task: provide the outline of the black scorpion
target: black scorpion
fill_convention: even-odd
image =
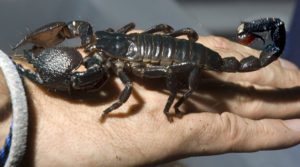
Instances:
[[[198,35],[192,28],[185,28],[175,31],[171,26],[164,24],[157,25],[141,33],[126,34],[135,28],[135,23],[130,23],[115,32],[111,27],[105,31],[98,31],[94,33],[90,24],[84,21],[72,21],[68,23],[56,22],[43,26],[28,35],[16,45],[15,49],[27,43],[33,43],[34,45],[30,51],[24,51],[24,55],[30,63],[34,65],[36,72],[33,72],[18,65],[19,72],[34,82],[46,86],[50,88],[64,91],[81,90],[89,91],[98,89],[105,84],[110,75],[111,71],[121,79],[125,86],[118,100],[103,112],[101,119],[110,112],[118,108],[127,101],[132,91],[132,84],[126,73],[130,72],[139,77],[156,78],[166,78],[166,87],[170,91],[170,95],[164,109],[164,112],[170,122],[174,119],[169,115],[169,109],[173,103],[177,93],[177,76],[180,74],[188,74],[188,89],[178,101],[174,105],[176,116],[180,115],[179,107],[192,93],[197,87],[199,80],[199,70],[209,70],[229,72],[243,72],[254,71],[266,66],[278,58],[281,54],[284,48],[285,42],[285,29],[284,24],[279,18],[266,18],[247,22],[242,22],[238,28],[237,33],[237,38],[241,43],[248,44],[257,39],[265,40],[259,33],[270,33],[272,43],[265,46],[258,58],[251,56],[245,58],[239,61],[233,57],[221,58],[219,54],[200,44],[194,42],[198,39]],[[76,48],[68,47],[57,47],[55,46],[67,38],[73,38],[80,37],[81,41],[81,46],[89,56],[83,58]],[[81,65],[86,66],[86,71],[78,72],[75,70]],[[175,38],[182,35],[186,35],[188,40]]]

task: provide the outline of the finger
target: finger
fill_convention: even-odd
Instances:
[[[298,66],[293,63],[287,60],[279,58],[280,65],[285,69],[292,70],[299,70],[299,68],[297,67]]]
[[[218,114],[205,113],[197,114],[191,114],[183,119],[185,121],[178,121],[178,124],[182,123],[181,127],[184,127],[185,132],[185,136],[181,136],[184,140],[181,144],[181,152],[188,154],[216,154],[228,152],[245,152],[262,150],[279,149],[292,146],[298,144],[300,141],[300,120],[291,120],[285,121],[272,119],[252,120],[240,117],[231,113],[225,112],[220,115]]]
[[[10,105],[9,91],[8,89],[3,75],[2,70],[0,70],[0,100],[1,98],[0,103],[0,109],[6,109],[7,106]],[[0,111],[0,117],[1,119],[1,115],[2,115]]]
[[[188,102],[192,104],[185,107],[183,110],[188,112],[197,110],[198,111],[218,112],[218,113],[226,111],[232,112],[237,114],[241,116],[253,119],[272,118],[288,119],[294,117],[300,117],[300,102],[299,104],[300,98],[299,96],[300,92],[300,87],[298,87],[287,89],[275,89],[275,88],[246,83],[233,84],[214,80],[203,80],[200,84],[198,89],[191,97]],[[191,108],[192,105],[194,108]]]

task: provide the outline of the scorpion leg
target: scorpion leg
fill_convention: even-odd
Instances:
[[[167,34],[165,34],[173,37],[177,37],[182,35],[186,35],[190,41],[194,42],[198,40],[198,35],[196,31],[190,28],[182,28],[184,29],[175,30],[177,31]]]
[[[135,24],[134,23],[130,23],[124,26],[118,30],[117,29],[117,33],[121,33],[125,34],[130,31],[134,29],[135,28]]]
[[[139,77],[156,78],[160,78],[165,77],[166,79],[166,84],[167,88],[170,92],[171,93],[169,97],[166,106],[165,104],[164,112],[167,117],[167,119],[172,123],[173,119],[169,113],[169,110],[175,99],[177,92],[177,79],[176,74],[179,73],[184,72],[188,72],[192,71],[190,74],[189,80],[190,90],[184,94],[184,97],[180,98],[178,102],[175,105],[175,113],[177,117],[182,117],[181,113],[178,109],[178,108],[184,101],[194,90],[197,87],[198,83],[197,76],[199,69],[197,66],[195,69],[195,65],[191,63],[180,63],[182,64],[178,64],[167,66],[168,67],[162,66],[155,66],[144,68],[133,68],[133,74],[139,76]]]
[[[175,99],[177,92],[177,79],[175,74],[173,73],[168,72],[168,68],[163,66],[152,66],[154,67],[140,68],[134,68],[133,70],[133,74],[134,74],[141,77],[154,78],[166,78],[166,86],[167,88],[170,92],[171,93],[169,97],[168,98],[167,102],[163,111],[167,118],[169,122],[173,122],[173,119],[169,112],[169,110]]]
[[[189,88],[180,99],[176,102],[174,106],[176,115],[179,116],[181,116],[181,111],[178,109],[181,104],[192,94],[195,89],[197,89],[200,79],[199,81],[199,74],[200,68],[197,66],[190,72],[188,82]]]
[[[150,33],[150,34],[158,32],[169,33],[173,32],[174,30],[172,27],[166,24],[160,24],[156,25],[145,31],[142,33]]]
[[[109,77],[109,74],[106,69],[100,66],[100,62],[99,57],[97,54],[93,54],[93,55],[86,56],[83,61],[85,66],[87,70],[83,72],[76,72],[72,74],[71,78],[72,88],[80,90],[79,89],[85,88],[87,90],[92,91],[99,90],[105,83]]]
[[[96,66],[91,67],[85,71],[83,72],[76,72],[72,74],[71,78],[72,88],[76,90],[80,90],[83,88],[85,88],[85,90],[92,91],[98,90],[104,85],[108,78],[107,72],[99,67],[99,66],[94,65]]]
[[[119,100],[110,106],[110,107],[103,111],[103,115],[102,113],[101,118],[102,120],[105,116],[106,115],[112,111],[118,108],[124,103],[126,102],[131,94],[132,90],[132,84],[130,80],[127,76],[124,71],[120,71],[119,73],[118,71],[118,75],[121,80],[125,85],[125,87],[121,93],[120,97],[119,95]]]
[[[278,58],[281,54],[284,48],[285,44],[285,38],[286,36],[284,23],[279,19],[277,18],[265,18],[263,19],[255,20],[251,22],[244,22],[238,27],[237,34],[238,41],[244,44],[248,44],[258,38],[264,40],[262,37],[257,34],[257,33],[266,32],[271,32],[271,38],[273,43],[266,46],[263,50],[258,60],[254,57],[245,58],[245,59],[240,62],[243,64],[240,70],[243,71],[251,71],[265,66],[269,64]]]
[[[168,96],[167,104],[165,106],[164,111],[163,111],[165,115],[166,115],[169,122],[173,122],[173,118],[172,117],[169,113],[169,110],[175,99],[177,92],[177,82],[178,82],[176,77],[175,75],[171,73],[172,74],[168,74],[166,80],[166,84],[167,88],[170,92],[171,93],[169,97]]]

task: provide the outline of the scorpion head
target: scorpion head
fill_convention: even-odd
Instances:
[[[112,33],[104,31],[97,31],[95,34],[97,39],[96,46],[96,48],[102,50],[107,54],[113,57],[121,57],[125,56],[128,51],[129,45],[130,47],[130,42],[126,36],[127,35],[122,34]]]

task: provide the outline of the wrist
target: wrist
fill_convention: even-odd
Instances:
[[[0,69],[0,149],[2,148],[5,142],[5,138],[6,138],[9,132],[10,125],[12,117],[11,111],[11,107],[9,95],[9,91],[6,84],[2,71]]]

